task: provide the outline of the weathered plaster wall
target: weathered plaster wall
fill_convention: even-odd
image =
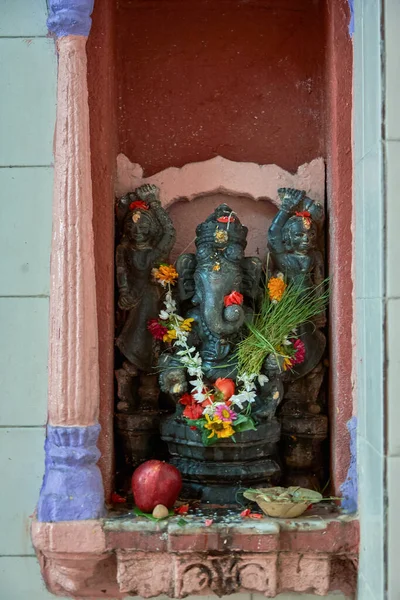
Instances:
[[[285,169],[293,171],[300,165],[324,154],[325,127],[323,103],[324,85],[324,46],[323,3],[310,0],[285,0],[241,2],[226,0],[215,3],[202,0],[187,2],[181,0],[155,1],[140,0],[135,2],[123,0],[117,12],[118,101],[119,150],[131,159],[143,165],[147,176],[168,167],[211,158],[217,154],[236,161],[250,161],[262,164],[275,163]]]
[[[352,293],[351,261],[352,229],[351,85],[352,45],[348,33],[350,10],[346,0],[264,2],[260,0],[245,3],[225,0],[217,5],[203,0],[187,3],[180,0],[161,1],[122,0],[113,13],[107,0],[97,0],[89,49],[89,86],[92,115],[92,165],[97,174],[93,185],[97,187],[95,221],[100,339],[110,340],[113,334],[110,316],[113,276],[109,269],[113,243],[111,231],[104,228],[112,199],[108,184],[108,170],[103,164],[104,155],[122,151],[130,160],[143,164],[145,177],[167,167],[210,158],[218,154],[234,160],[276,164],[290,170],[319,155],[327,157],[328,224],[331,228],[329,252],[331,271],[335,272],[332,320],[343,336],[332,335],[332,372],[341,376],[332,378],[332,472],[332,481],[336,494],[348,473],[350,439],[347,424],[352,415],[352,347],[341,339],[351,339],[352,305],[348,300]],[[100,105],[107,105],[114,80],[103,63],[106,47],[116,58],[117,112],[100,110]],[[112,402],[110,356],[103,356],[103,366],[110,366],[101,385],[104,425]],[[114,141],[114,123],[116,116],[118,129],[116,148],[105,149],[97,138]],[[108,33],[114,21],[117,33],[115,39]],[[110,447],[109,439],[101,442]]]

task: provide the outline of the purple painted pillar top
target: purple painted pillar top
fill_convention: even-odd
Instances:
[[[72,35],[88,36],[91,28],[92,21],[90,16],[93,10],[94,0],[49,0],[49,14],[47,22],[49,31],[54,34],[57,38]]]

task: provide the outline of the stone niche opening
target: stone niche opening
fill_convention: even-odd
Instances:
[[[94,243],[100,379],[100,466],[108,513],[102,519],[33,523],[33,537],[48,587],[55,593],[63,596],[124,598],[128,595],[184,597],[193,594],[224,596],[238,591],[259,592],[270,598],[283,591],[326,594],[334,589],[350,595],[355,591],[358,548],[358,521],[354,514],[355,484],[351,475],[355,460],[348,428],[353,412],[352,357],[352,165],[351,130],[352,46],[349,34],[350,10],[346,0],[219,0],[162,0],[95,0],[92,29],[87,44]],[[221,202],[229,203],[249,230],[247,255],[265,257],[268,226],[279,207],[278,187],[304,188],[312,199],[325,204],[326,217],[325,262],[332,281],[328,339],[329,366],[325,379],[327,432],[322,433],[327,445],[322,485],[329,480],[331,494],[343,498],[342,507],[331,506],[295,520],[271,519],[256,522],[225,514],[206,529],[203,517],[193,516],[185,527],[180,527],[175,517],[158,524],[133,516],[129,507],[113,505],[113,491],[128,491],[122,465],[129,452],[114,433],[118,421],[114,342],[119,323],[115,318],[115,200],[144,183],[155,183],[160,189],[161,201],[175,222],[178,236],[171,258],[190,250],[195,228]],[[149,445],[136,464],[148,457]],[[157,438],[157,418],[152,425]]]
[[[261,401],[270,416],[258,418],[268,444],[257,442],[256,436],[242,444],[241,437],[233,444],[222,441],[211,451],[203,446],[200,433],[190,433],[179,414],[179,393],[167,393],[162,384],[164,358],[175,360],[177,369],[182,368],[172,347],[161,344],[156,353],[161,355],[141,369],[140,358],[143,345],[152,343],[151,333],[144,331],[140,307],[126,312],[118,306],[116,324],[117,347],[116,362],[115,440],[117,472],[115,486],[119,495],[130,498],[132,471],[147,459],[166,459],[180,468],[184,479],[182,500],[199,500],[201,505],[236,506],[238,489],[272,484],[299,485],[313,489],[324,489],[328,476],[326,444],[328,425],[325,377],[327,357],[324,326],[319,328],[307,351],[313,356],[302,377],[292,380],[281,371],[275,384],[270,381],[271,391]],[[213,265],[196,266],[197,276],[209,280],[212,269],[217,268],[229,280],[225,292],[230,290],[232,274],[239,289],[246,294],[246,277],[253,276],[245,265],[246,261],[257,264],[256,296],[249,296],[252,314],[256,308],[263,279],[262,271],[274,272],[273,255],[268,249],[268,231],[281,206],[278,188],[301,189],[322,208],[325,202],[325,164],[322,157],[304,165],[292,174],[274,165],[234,162],[221,157],[166,170],[145,179],[140,166],[119,155],[117,162],[117,194],[125,204],[126,194],[145,185],[156,185],[162,207],[167,211],[176,235],[170,254],[170,260],[177,265],[180,279],[187,277],[182,258],[192,261],[201,238],[196,233],[197,227],[212,215],[217,207],[223,204],[233,211],[237,222],[248,229],[243,263],[224,259],[225,248],[220,251],[207,233],[207,253],[220,252]],[[210,330],[204,310],[207,298],[202,297],[195,320],[196,333],[190,338],[207,364],[207,353],[217,351],[220,337],[210,323]],[[208,385],[233,369],[224,365],[234,358],[235,346],[231,341],[244,333],[241,324],[227,335],[222,346],[231,350],[221,360],[215,359]],[[117,284],[125,290],[131,267],[131,252],[140,253],[117,233],[117,257],[122,250],[128,257],[116,266],[125,270],[123,275],[117,273]],[[212,318],[219,320],[224,308],[218,285],[209,289],[214,309]],[[172,289],[180,310],[185,309],[186,278],[181,287]],[[325,236],[322,223],[318,230],[317,250],[323,262]],[[125,223],[144,214],[127,211],[124,222],[117,218],[117,232],[121,232]],[[227,247],[237,251],[238,233],[231,233],[227,225]],[[141,302],[149,303],[155,287],[150,284]],[[163,302],[161,297],[152,313],[145,318],[157,318]],[[184,376],[181,383],[190,392],[189,376]],[[132,279],[131,294],[141,293]],[[275,403],[271,396],[274,392],[279,398]],[[136,334],[140,340],[140,349],[135,340]],[[133,331],[131,323],[134,314],[135,323]],[[201,334],[206,327],[207,337]]]

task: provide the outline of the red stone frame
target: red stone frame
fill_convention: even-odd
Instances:
[[[265,521],[261,524],[247,523],[231,528],[217,526],[205,534],[203,528],[180,529],[172,524],[131,523],[127,528],[111,519],[101,520],[33,524],[34,542],[48,587],[55,594],[122,598],[128,593],[148,597],[166,594],[172,597],[184,597],[189,594],[227,594],[240,591],[260,592],[271,597],[282,591],[312,592],[322,595],[338,589],[350,595],[355,589],[358,546],[358,524],[356,518],[328,516],[321,522],[286,523]],[[330,323],[331,333],[331,468],[332,492],[338,496],[347,477],[351,461],[348,422],[353,415],[352,344],[353,309],[351,300],[353,292],[351,96],[352,50],[347,31],[349,16],[345,0],[329,0],[327,4],[328,57],[326,82],[327,112],[330,125],[327,158],[327,198],[330,270],[333,277]],[[87,45],[93,199],[93,216],[100,375],[100,420],[102,431],[99,441],[101,453],[100,466],[108,502],[113,489],[114,324],[114,189],[117,149],[115,118],[116,103],[113,97],[114,55],[113,2],[97,0],[93,29]]]

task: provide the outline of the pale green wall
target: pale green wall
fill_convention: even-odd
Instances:
[[[43,447],[46,417],[47,359],[47,331],[51,226],[52,154],[56,93],[56,58],[53,40],[46,38],[46,0],[0,0],[0,295],[0,321],[1,325],[0,368],[1,403],[0,418],[0,600],[44,600],[52,597],[43,586],[29,536],[29,518],[37,500],[43,469]]]
[[[46,0],[0,0],[0,223],[0,314],[1,332],[0,355],[0,388],[2,396],[0,415],[0,600],[47,600],[53,597],[45,590],[30,540],[29,521],[38,497],[44,465],[43,447],[45,430],[47,393],[47,329],[49,282],[49,261],[51,234],[51,205],[53,166],[52,146],[55,117],[57,60],[53,40],[46,38]],[[237,600],[262,600],[264,596],[241,594],[230,597]],[[285,595],[278,598],[288,600],[297,596]],[[306,594],[302,600],[312,598]],[[331,596],[338,600],[343,596]]]

